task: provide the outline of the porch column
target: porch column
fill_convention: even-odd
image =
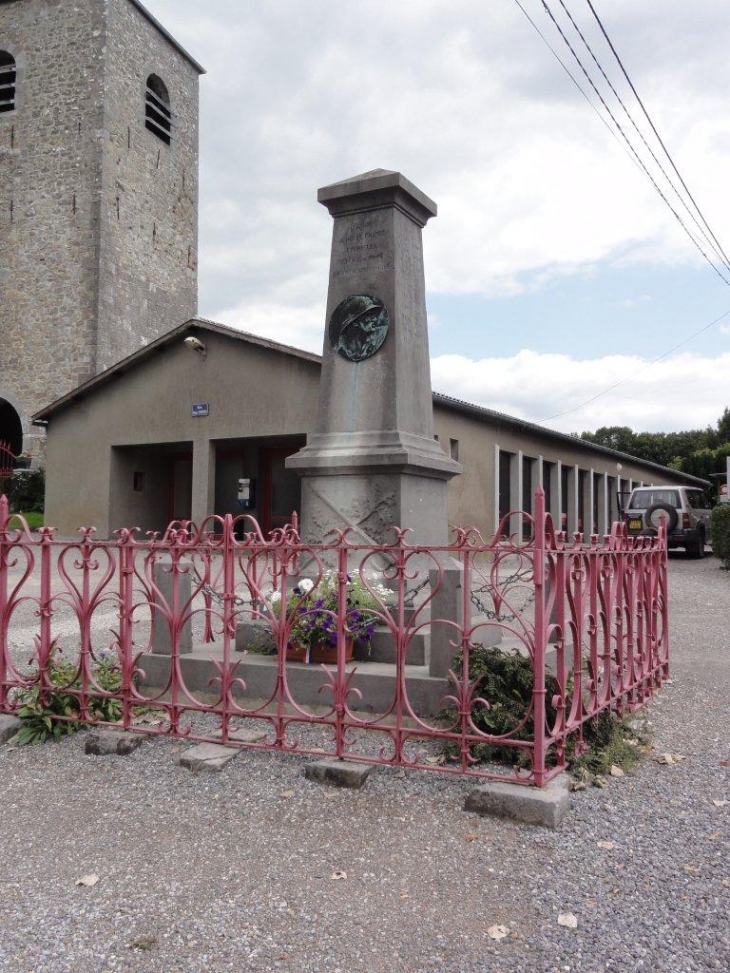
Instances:
[[[511,473],[510,496],[511,494],[511,509],[521,511],[523,507],[523,454],[522,450],[518,450],[513,465]],[[516,535],[516,540],[518,544],[522,544],[523,540],[524,527],[522,514],[519,513],[511,518],[510,529],[510,534]]]
[[[494,444],[494,470],[493,493],[493,532],[496,536],[499,527],[500,519],[500,447],[498,443]]]
[[[213,513],[215,493],[215,446],[207,439],[194,441],[193,448],[192,491],[191,518],[196,525],[200,526],[207,516]]]

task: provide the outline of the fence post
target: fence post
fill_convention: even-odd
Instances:
[[[52,686],[48,672],[50,667],[53,645],[51,633],[52,600],[51,577],[51,536],[49,528],[42,528],[41,533],[41,569],[39,615],[40,619],[40,627],[37,652],[38,668],[38,685],[42,691]]]
[[[133,696],[134,672],[133,641],[133,596],[135,551],[133,537],[130,531],[122,530],[118,540],[119,549],[118,557],[119,569],[119,662],[121,674],[121,682],[120,691],[122,696],[123,716],[123,725],[126,730],[132,724],[133,714],[131,703]]]
[[[9,546],[7,538],[8,508],[8,501],[4,495],[0,495],[0,712],[6,712],[8,692],[7,684],[7,666],[8,662],[7,631],[8,553]]]
[[[545,589],[545,537],[546,533],[545,510],[545,495],[542,486],[535,491],[535,526],[533,542],[533,581],[535,593],[534,653],[533,662],[533,711],[534,733],[533,772],[535,783],[540,788],[545,784],[545,764],[546,760],[545,745],[546,732],[545,679],[545,664],[548,622],[546,618]]]
[[[170,547],[170,562],[155,562],[152,567],[154,584],[152,634],[151,652],[155,654],[171,655],[188,654],[192,652],[192,626],[190,616],[181,624],[181,613],[180,604],[184,605],[189,601],[191,594],[191,579],[188,567],[179,565],[179,552],[176,548]]]

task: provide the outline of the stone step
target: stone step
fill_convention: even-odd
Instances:
[[[396,691],[395,666],[385,663],[354,661],[346,664],[346,671],[353,674],[348,689],[360,691],[361,697],[352,692],[348,702],[352,709],[369,713],[385,712],[392,708]],[[231,691],[237,699],[258,701],[271,698],[276,692],[278,673],[277,657],[234,653],[230,661],[231,666],[235,666],[235,679],[244,681],[244,689],[235,681]],[[330,685],[321,665],[289,662],[286,666],[286,677],[291,697],[297,704],[308,706],[329,706],[333,701]],[[220,678],[219,666],[222,661],[222,650],[214,645],[209,647],[197,648],[190,654],[180,656],[179,664],[187,689],[191,692],[208,695],[214,692]],[[450,691],[447,679],[430,676],[426,666],[405,666],[409,703],[417,714],[425,716],[434,714],[443,708],[443,698]],[[163,654],[143,654],[138,665],[146,676],[138,685],[143,696],[168,685],[171,658]]]

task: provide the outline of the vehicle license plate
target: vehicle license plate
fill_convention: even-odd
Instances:
[[[631,519],[628,524],[629,530],[640,530],[642,526],[642,522],[641,519]]]

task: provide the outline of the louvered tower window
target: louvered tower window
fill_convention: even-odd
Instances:
[[[0,51],[0,112],[6,112],[14,110],[15,106],[16,80],[16,64],[14,58],[6,51]]]
[[[145,127],[168,145],[171,141],[172,115],[168,90],[163,81],[157,75],[151,74],[147,80],[145,96]]]

